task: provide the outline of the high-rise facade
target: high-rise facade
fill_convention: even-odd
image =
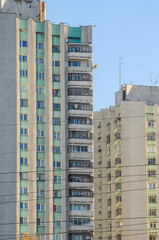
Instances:
[[[93,236],[93,208],[92,151],[92,66],[92,26],[70,27],[62,23],[57,25],[45,20],[45,4],[40,1],[20,1],[8,0],[0,2],[0,87],[1,98],[0,111],[0,127],[1,131],[0,146],[0,239],[16,239],[24,234],[32,236],[36,235],[39,239],[58,240],[91,240]]]
[[[158,205],[159,199],[158,180],[159,168],[158,170],[159,146],[159,87],[139,86],[127,85],[122,87],[120,91],[116,93],[116,105],[107,109],[103,109],[99,112],[94,112],[94,194],[95,198],[94,202],[95,218],[95,239],[122,240],[132,240],[136,239],[145,240],[155,240],[159,239],[158,230],[159,225],[158,220],[158,214],[159,210]]]

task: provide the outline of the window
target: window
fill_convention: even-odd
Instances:
[[[37,204],[37,211],[44,211],[45,209],[45,205],[43,204]]]
[[[45,165],[45,160],[41,159],[37,159],[37,166],[44,167]]]
[[[116,203],[121,202],[122,202],[122,196],[118,195],[116,198]]]
[[[43,65],[44,65],[44,58],[40,57],[38,58],[37,56],[36,60],[36,64]]]
[[[149,239],[150,240],[156,240],[158,239],[154,236],[150,236]]]
[[[61,238],[62,240],[61,235],[54,234],[53,239],[54,240],[61,240]]]
[[[28,41],[20,40],[20,47],[28,47]]]
[[[42,234],[37,234],[38,240],[45,240],[45,233],[44,235]]]
[[[53,118],[53,125],[60,125],[61,123],[61,118]]]
[[[28,202],[20,202],[20,209],[27,210],[28,208]]]
[[[20,143],[20,150],[28,150],[28,143]]]
[[[153,121],[149,121],[148,123],[148,127],[155,127],[155,122]]]
[[[61,166],[61,162],[59,161],[53,161],[53,167],[56,168],[60,168]]]
[[[69,163],[69,167],[82,167],[87,168],[85,167],[89,168],[87,167],[92,167],[92,163],[90,161],[82,160],[83,161],[77,160],[70,160]]]
[[[20,91],[23,92],[28,92],[28,85],[20,85]]]
[[[116,191],[120,189],[121,189],[121,183],[116,183]]]
[[[53,89],[52,94],[53,92],[53,96],[61,97],[59,96],[61,96],[60,89]]]
[[[60,198],[61,196],[61,190],[54,190],[53,193],[53,197]]]
[[[44,137],[45,135],[45,131],[43,130],[37,130],[37,137]]]
[[[91,211],[89,210],[93,207],[89,204],[70,204],[70,211]]]
[[[22,158],[21,156],[20,160],[20,164],[23,165],[28,165],[28,158]]]
[[[53,111],[60,111],[61,109],[61,105],[57,103],[54,103],[53,106]]]
[[[56,212],[61,212],[61,205],[53,205],[53,211]]]
[[[69,152],[88,152],[88,146],[80,146],[76,145],[72,145],[70,146],[69,147]]]
[[[69,220],[69,224],[70,226],[79,225],[77,226],[82,225],[92,225],[92,220],[89,218],[82,218],[78,217],[80,218],[70,218]]]
[[[37,196],[45,196],[45,189],[37,189]]]
[[[156,183],[149,183],[149,189],[156,189],[155,184]]]
[[[70,189],[69,192],[69,196],[72,197],[93,197],[93,192],[89,190],[85,189]]]
[[[56,176],[55,174],[53,182],[54,181],[56,183],[61,183],[61,176]]]
[[[37,173],[37,181],[44,181],[45,179],[45,173]]]
[[[156,228],[156,222],[150,222],[150,228]]]
[[[79,61],[68,61],[68,67],[72,67],[71,66],[75,67],[79,67],[81,64],[81,62]]]
[[[69,133],[69,138],[80,139],[92,139],[92,133],[91,133],[88,131],[69,131],[68,135]]]
[[[53,74],[52,77],[52,81],[55,82],[60,82],[60,75]]]
[[[68,124],[86,124],[91,125],[92,123],[92,119],[91,119],[87,117],[78,117],[70,116],[68,120]]]
[[[52,52],[55,53],[60,53],[60,46],[58,45],[53,45],[52,48]]]
[[[157,210],[155,209],[150,209],[149,211],[149,215],[152,216],[156,216],[156,214]]]
[[[20,175],[20,179],[23,180],[28,180],[28,172],[21,172]]]
[[[52,67],[60,67],[60,61],[53,60],[52,63]]]
[[[150,196],[149,199],[149,203],[156,203],[156,196]]]
[[[111,198],[107,200],[108,204],[108,206],[111,206]]]
[[[45,226],[45,219],[41,218],[37,218],[37,225],[40,226]]]
[[[20,224],[27,224],[28,222],[27,217],[20,217]]]
[[[148,152],[155,152],[156,151],[156,147],[154,146],[148,146]]]
[[[44,116],[37,116],[37,122],[44,122]]]
[[[60,132],[53,132],[53,139],[60,139]]]
[[[36,49],[39,50],[44,50],[44,43],[36,43]]]
[[[60,146],[54,146],[52,149],[53,153],[57,154],[61,153],[61,149]]]
[[[90,75],[86,73],[69,73],[68,76],[68,80],[71,81],[91,81],[91,75]]]
[[[36,78],[39,79],[44,79],[44,72],[37,72],[36,74]]]
[[[92,94],[93,94],[91,89],[87,88],[79,88],[75,87],[77,88],[69,88],[68,91],[68,96],[92,96]]]
[[[28,70],[24,69],[26,70],[20,70],[20,77],[28,77]]]
[[[155,165],[156,159],[154,158],[148,158],[148,164],[151,165]]]
[[[19,55],[19,58],[20,62],[27,62],[27,56],[25,55]]]
[[[37,101],[36,103],[36,107],[39,108],[44,108],[44,101]]]
[[[20,190],[20,194],[28,194],[28,188],[26,187],[21,187]]]
[[[23,121],[28,121],[28,114],[20,114],[20,120]]]
[[[121,159],[120,158],[116,158],[115,161],[115,165],[120,164],[121,163]]]
[[[45,150],[45,145],[37,145],[37,152],[44,152]]]
[[[73,44],[69,45],[68,50],[68,52],[91,52],[91,46],[85,45],[71,45]]]
[[[23,107],[28,107],[28,99],[20,99],[20,106]]]
[[[156,171],[148,171],[148,177],[155,177],[156,175]]]
[[[117,209],[116,210],[116,216],[121,215],[122,214],[122,210],[123,209],[119,208]]]
[[[20,128],[20,135],[28,135],[28,129],[26,128]]]
[[[39,94],[44,94],[44,87],[36,87],[36,93]]]
[[[88,111],[92,111],[93,108],[91,104],[85,103],[69,102],[68,105],[68,110],[81,110]]]
[[[53,227],[61,227],[61,220],[56,220],[54,221],[53,222]]]

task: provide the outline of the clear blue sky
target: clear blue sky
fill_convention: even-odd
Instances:
[[[98,69],[94,71],[94,111],[101,109],[114,105],[114,92],[119,89],[119,57],[124,57],[124,65],[122,65],[122,83],[141,85],[151,85],[151,79],[152,77],[153,86],[158,79],[157,85],[159,85],[159,0],[101,0],[97,1],[93,0],[82,0],[78,1],[72,0],[45,0],[47,5],[47,19],[56,23],[65,22],[71,26],[88,25],[97,25],[93,30],[93,63],[98,62]]]

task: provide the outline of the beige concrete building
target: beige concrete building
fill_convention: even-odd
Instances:
[[[93,106],[92,49],[92,26],[71,27],[63,23],[54,24],[45,19],[45,3],[40,0],[0,0],[0,109],[0,173],[0,239],[18,239],[24,235],[37,236],[39,240],[93,240],[93,170],[92,129]]]
[[[94,192],[95,200],[94,204],[95,216],[95,239],[121,240],[155,240],[159,239],[158,231],[159,225],[158,221],[159,211],[158,205],[159,199],[158,181],[159,167],[158,169],[159,141],[159,87],[137,86],[127,85],[122,87],[120,91],[116,93],[116,105],[107,109],[103,109],[99,112],[94,112]]]

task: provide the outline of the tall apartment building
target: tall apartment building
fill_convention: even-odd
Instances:
[[[43,239],[54,240],[91,240],[93,236],[93,191],[92,168],[92,50],[92,26],[70,27],[62,23],[57,25],[45,20],[45,4],[38,0],[31,1],[1,0],[0,5],[0,121],[0,141],[0,239],[17,239],[25,234],[32,236],[37,235],[39,240]]]
[[[158,169],[159,159],[159,87],[139,86],[127,85],[122,87],[120,91],[116,93],[116,105],[107,109],[103,109],[99,112],[94,112],[94,194],[95,198],[94,202],[95,218],[95,239],[122,240],[155,240],[159,239],[158,231],[159,227],[158,217],[159,215],[159,187],[158,182],[159,168]]]

